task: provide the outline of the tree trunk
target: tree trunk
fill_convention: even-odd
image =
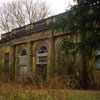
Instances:
[[[88,72],[88,68],[86,62],[86,55],[85,50],[82,50],[82,52],[79,56],[79,70],[80,78],[79,83],[80,81],[80,87],[85,88],[83,89],[87,89],[89,84]],[[84,39],[84,38],[80,33],[79,35],[79,40],[81,43]]]

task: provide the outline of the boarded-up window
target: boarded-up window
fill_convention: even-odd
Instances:
[[[21,65],[20,68],[20,73],[19,71],[20,75],[24,74],[23,75],[27,74],[28,70],[27,66]]]
[[[27,74],[28,70],[27,65],[27,53],[26,49],[23,49],[20,53],[18,62],[19,66],[19,74],[22,75],[23,73],[23,75]]]
[[[20,56],[19,61],[19,65],[27,65],[27,56]]]

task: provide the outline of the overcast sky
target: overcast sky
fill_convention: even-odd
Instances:
[[[46,0],[50,6],[52,10],[53,9],[55,12],[59,13],[64,12],[67,7],[68,7],[69,3],[73,4],[73,1],[72,3],[73,0]]]
[[[50,7],[53,12],[54,15],[57,14],[61,13],[65,11],[65,8],[66,10],[70,2],[70,4],[73,4],[73,0],[44,0],[42,0],[47,2],[47,3]],[[14,0],[0,0],[0,4],[1,6],[4,2],[5,3],[13,1],[16,1]],[[2,34],[1,30],[0,32],[0,36]],[[43,1],[41,0],[39,0],[41,1]]]
[[[49,6],[50,4],[51,9],[56,13],[60,13],[64,12],[67,7],[68,7],[70,1],[71,5],[72,4],[74,3],[72,1],[74,0],[45,0],[48,4]],[[14,0],[0,0],[0,5],[3,3],[12,1],[16,1]]]

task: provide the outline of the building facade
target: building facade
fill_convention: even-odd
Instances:
[[[3,67],[3,71],[8,72],[10,76],[10,74],[14,74],[15,78],[17,78],[20,76],[29,74],[29,73],[41,75],[43,79],[49,79],[50,75],[54,68],[54,63],[56,63],[56,59],[58,51],[58,49],[61,44],[63,40],[67,40],[69,36],[62,33],[61,32],[59,33],[54,34],[54,36],[52,39],[52,30],[50,24],[51,22],[55,22],[57,18],[59,15],[55,16],[53,16],[49,18],[33,23],[16,29],[11,30],[11,32],[4,34],[1,35],[0,46],[0,64],[1,70]],[[93,74],[94,76],[95,81],[98,83],[100,82],[100,76],[99,78],[100,72],[100,70],[94,68]],[[53,44],[54,42],[54,46]]]

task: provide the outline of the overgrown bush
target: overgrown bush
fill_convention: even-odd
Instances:
[[[55,71],[56,73],[56,77],[58,77],[58,81],[62,84],[63,84],[63,87],[72,88],[76,88],[77,85],[78,87],[78,79],[79,75],[77,66],[76,65],[76,59],[74,55],[72,55],[72,52],[73,48],[68,46],[67,46],[66,42],[63,42],[60,47],[59,49],[58,56],[56,62],[56,67]]]
[[[65,87],[70,88],[75,88],[78,84],[78,78],[75,66],[75,63],[73,62],[66,62],[66,64],[63,60],[62,64],[58,64],[56,67],[56,76],[54,76],[58,79],[55,81],[59,81],[57,82],[63,86],[60,87],[65,88],[67,88]],[[60,63],[61,63],[61,62],[60,61]]]

